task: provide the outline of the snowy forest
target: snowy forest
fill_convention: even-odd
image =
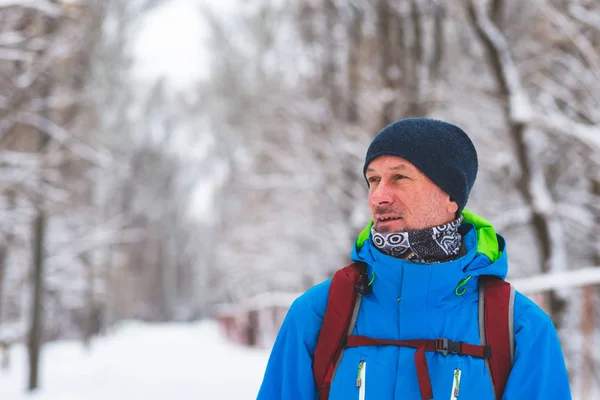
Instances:
[[[462,127],[472,137],[479,154],[479,174],[467,207],[488,219],[507,240],[510,281],[586,270],[589,281],[527,293],[546,310],[558,328],[574,391],[583,400],[600,391],[600,281],[594,271],[600,270],[600,2],[593,0],[351,0],[229,0],[236,5],[224,15],[200,1],[194,9],[209,35],[188,51],[207,53],[205,69],[183,89],[174,90],[165,79],[141,83],[134,74],[133,43],[145,15],[171,0],[0,0],[0,350],[18,342],[27,344],[30,365],[29,388],[38,387],[36,367],[42,344],[61,339],[79,339],[88,347],[94,336],[108,334],[119,321],[135,319],[152,322],[191,321],[218,316],[218,311],[250,304],[263,308],[272,299],[293,296],[326,279],[348,262],[353,241],[369,220],[362,167],[367,145],[382,127],[404,117],[438,117]]]

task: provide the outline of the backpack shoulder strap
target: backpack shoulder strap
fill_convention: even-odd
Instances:
[[[335,272],[330,287],[327,305],[313,358],[313,373],[319,394],[319,400],[327,400],[331,383],[345,346],[345,341],[348,334],[354,327],[361,297],[356,288],[357,283],[362,275],[366,273],[366,265],[362,263],[353,263]]]
[[[514,360],[514,303],[515,291],[511,284],[495,276],[481,276],[479,284],[479,319],[480,339],[483,346],[488,345],[491,350],[491,357],[485,361],[492,380],[496,400],[501,400]]]

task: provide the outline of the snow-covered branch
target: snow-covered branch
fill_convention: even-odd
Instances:
[[[509,228],[520,227],[525,226],[531,223],[533,215],[531,207],[521,207],[519,208],[506,210],[501,214],[494,218],[494,227],[498,232],[502,232],[508,230]]]
[[[19,7],[26,8],[41,12],[46,14],[52,17],[56,17],[60,15],[62,11],[61,7],[47,0],[0,0],[0,9],[4,8],[15,7]]]
[[[581,33],[579,28],[564,14],[557,10],[545,0],[535,0],[535,2],[541,10],[556,27],[562,33],[562,37],[566,36],[577,49],[583,59],[589,67],[591,72],[595,72],[596,77],[600,82],[600,76],[597,71],[600,71],[600,53],[598,53],[598,48],[591,43],[586,36]]]
[[[66,257],[73,258],[85,253],[95,250],[102,249],[115,245],[139,243],[144,239],[144,231],[141,229],[123,229],[113,231],[95,232],[91,235],[86,237],[78,238],[76,243],[71,242],[63,248],[53,249],[48,256],[48,260],[52,260],[56,258]]]
[[[583,23],[587,26],[600,32],[600,12],[595,14],[590,12],[584,7],[578,4],[569,4],[568,9],[570,14],[579,21]]]
[[[35,56],[33,52],[16,49],[13,49],[0,47],[0,60],[9,61],[20,61],[28,63],[32,62]]]
[[[532,294],[545,292],[551,290],[562,289],[590,285],[600,284],[600,266],[591,266],[578,269],[534,276],[525,278],[516,279],[511,281],[516,289],[525,294]]]
[[[79,140],[62,127],[52,121],[37,114],[22,112],[18,112],[13,118],[23,124],[37,128],[41,132],[50,136],[55,140],[63,145],[73,153],[82,159],[87,161],[104,169],[109,167],[113,159],[108,152],[95,149]]]
[[[470,0],[470,7],[476,27],[480,35],[487,45],[492,51],[496,65],[495,68],[502,76],[501,82],[508,97],[509,117],[511,123],[520,124],[525,124],[529,123],[532,117],[532,105],[521,83],[520,74],[510,52],[510,47],[505,37],[493,23],[487,14],[486,0]]]
[[[558,113],[546,114],[537,113],[533,114],[532,125],[547,133],[556,135],[569,136],[590,147],[597,150],[600,150],[600,128],[595,125],[587,125],[580,123],[568,118],[563,115]]]
[[[2,149],[0,152],[0,163],[4,166],[18,167],[34,169],[39,168],[41,164],[40,165],[41,158],[38,153],[34,153],[8,150]]]

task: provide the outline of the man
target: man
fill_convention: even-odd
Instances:
[[[397,121],[380,131],[368,148],[363,171],[369,187],[368,203],[372,221],[358,238],[351,256],[353,261],[367,264],[370,293],[362,297],[352,334],[399,341],[445,338],[477,345],[481,343],[478,313],[478,284],[481,276],[506,277],[508,266],[504,240],[487,221],[464,209],[478,170],[476,149],[466,133],[456,126],[436,120],[414,118]],[[425,394],[416,361],[415,348],[391,345],[347,347],[335,371],[329,392],[330,400],[366,399],[371,400],[401,399],[407,400],[427,398],[473,400],[495,399],[494,387],[484,358],[431,351],[426,353],[426,362],[432,394]],[[313,358],[327,304],[331,279],[310,289],[292,304],[275,342],[258,397],[262,400],[319,399],[313,372]],[[512,321],[514,328],[514,360],[501,399],[570,399],[569,381],[556,331],[550,319],[540,308],[520,293],[515,294]]]

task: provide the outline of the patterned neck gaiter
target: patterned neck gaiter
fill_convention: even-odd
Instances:
[[[372,241],[376,248],[385,254],[413,262],[422,263],[432,263],[449,261],[459,257],[462,244],[462,237],[458,231],[463,219],[462,215],[458,219],[443,225],[416,231],[403,232],[382,234],[375,231],[374,227],[371,228],[371,233]]]

